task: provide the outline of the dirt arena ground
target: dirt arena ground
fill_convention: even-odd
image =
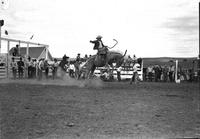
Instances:
[[[198,111],[199,95],[199,87],[197,83],[183,83],[179,84],[171,83],[152,83],[146,82],[135,85],[136,84],[131,85],[127,82],[102,82],[98,80],[85,82],[77,81],[38,81],[22,80],[20,81],[0,81],[0,113],[1,139],[69,139],[73,138],[88,139],[104,139],[149,138],[171,138],[194,137],[200,137],[200,112]]]

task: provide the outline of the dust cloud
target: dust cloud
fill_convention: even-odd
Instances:
[[[68,74],[63,72],[60,70],[58,70],[57,77],[56,79],[52,79],[52,77],[49,77],[47,80],[43,74],[43,78],[41,80],[35,79],[15,79],[17,80],[11,79],[0,79],[0,84],[11,83],[27,84],[44,85],[50,85],[67,86],[75,86],[83,88],[84,87],[101,87],[103,86],[103,82],[102,80],[97,78],[91,79],[80,79],[78,80],[74,78],[71,78]]]

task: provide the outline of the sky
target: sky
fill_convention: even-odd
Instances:
[[[49,46],[49,50],[53,57],[61,57],[65,54],[71,57],[76,57],[77,53],[80,53],[82,57],[86,54],[96,54],[96,50],[93,50],[93,45],[88,41],[95,40],[97,35],[103,36],[102,40],[104,44],[110,47],[116,43],[112,39],[116,39],[118,43],[113,50],[124,52],[127,49],[127,55],[139,57],[197,57],[199,50],[199,38],[198,33],[199,28],[198,17],[199,0],[1,0],[0,19],[4,20],[5,24],[2,28],[2,37],[17,39],[50,45]],[[6,50],[6,42],[2,42],[2,52]],[[8,30],[8,35],[4,35],[4,30]],[[31,35],[35,36],[30,40]],[[16,46],[13,42],[12,47]]]

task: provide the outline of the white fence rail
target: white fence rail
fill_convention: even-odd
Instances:
[[[7,77],[7,73],[6,66],[0,66],[0,79],[6,78]]]

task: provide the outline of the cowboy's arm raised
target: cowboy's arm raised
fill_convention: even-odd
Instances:
[[[90,43],[97,43],[97,41],[95,39],[94,41],[90,40]]]

